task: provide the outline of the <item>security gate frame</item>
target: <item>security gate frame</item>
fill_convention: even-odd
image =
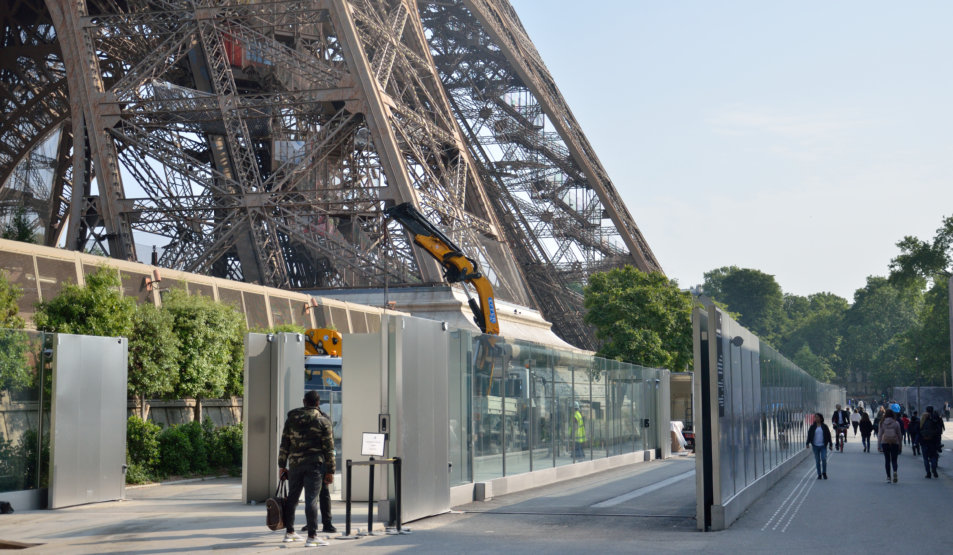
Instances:
[[[53,364],[52,383],[49,509],[91,503],[124,499],[127,404],[127,374],[128,346],[126,338],[55,334],[53,342]]]

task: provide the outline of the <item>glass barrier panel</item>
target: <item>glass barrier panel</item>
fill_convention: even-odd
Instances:
[[[493,479],[504,475],[504,451],[505,439],[503,392],[503,381],[502,377],[504,366],[503,348],[505,344],[502,338],[483,335],[473,339],[472,423],[473,429],[473,481],[478,482]]]
[[[49,357],[44,354],[48,334],[33,331],[0,329],[0,493],[41,488],[48,486],[49,436]]]
[[[0,266],[4,267],[8,281],[16,285],[21,290],[21,295],[17,302],[20,316],[27,320],[32,320],[35,304],[39,299],[39,292],[37,278],[34,268],[34,263],[32,255],[4,252],[0,252]]]

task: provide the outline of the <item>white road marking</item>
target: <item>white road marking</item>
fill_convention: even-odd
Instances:
[[[591,508],[602,508],[614,506],[663,488],[667,486],[678,482],[691,476],[695,476],[695,470],[691,470],[648,486],[640,488],[625,494],[591,505]]]

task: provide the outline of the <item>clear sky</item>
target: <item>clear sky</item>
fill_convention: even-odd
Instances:
[[[704,271],[727,265],[755,268],[775,276],[785,293],[806,295],[827,290],[850,300],[869,275],[887,275],[889,260],[899,252],[895,245],[905,234],[931,240],[943,217],[953,212],[953,2],[821,1],[624,1],[510,0],[664,270],[684,288],[701,282]]]

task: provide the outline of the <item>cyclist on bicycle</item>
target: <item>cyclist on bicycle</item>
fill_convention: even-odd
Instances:
[[[847,438],[847,431],[850,426],[850,412],[846,410],[842,410],[840,404],[837,404],[831,419],[832,424],[835,430],[836,442],[838,450],[842,452],[843,450],[843,443],[845,443]],[[841,434],[843,434],[843,438],[841,438]]]

